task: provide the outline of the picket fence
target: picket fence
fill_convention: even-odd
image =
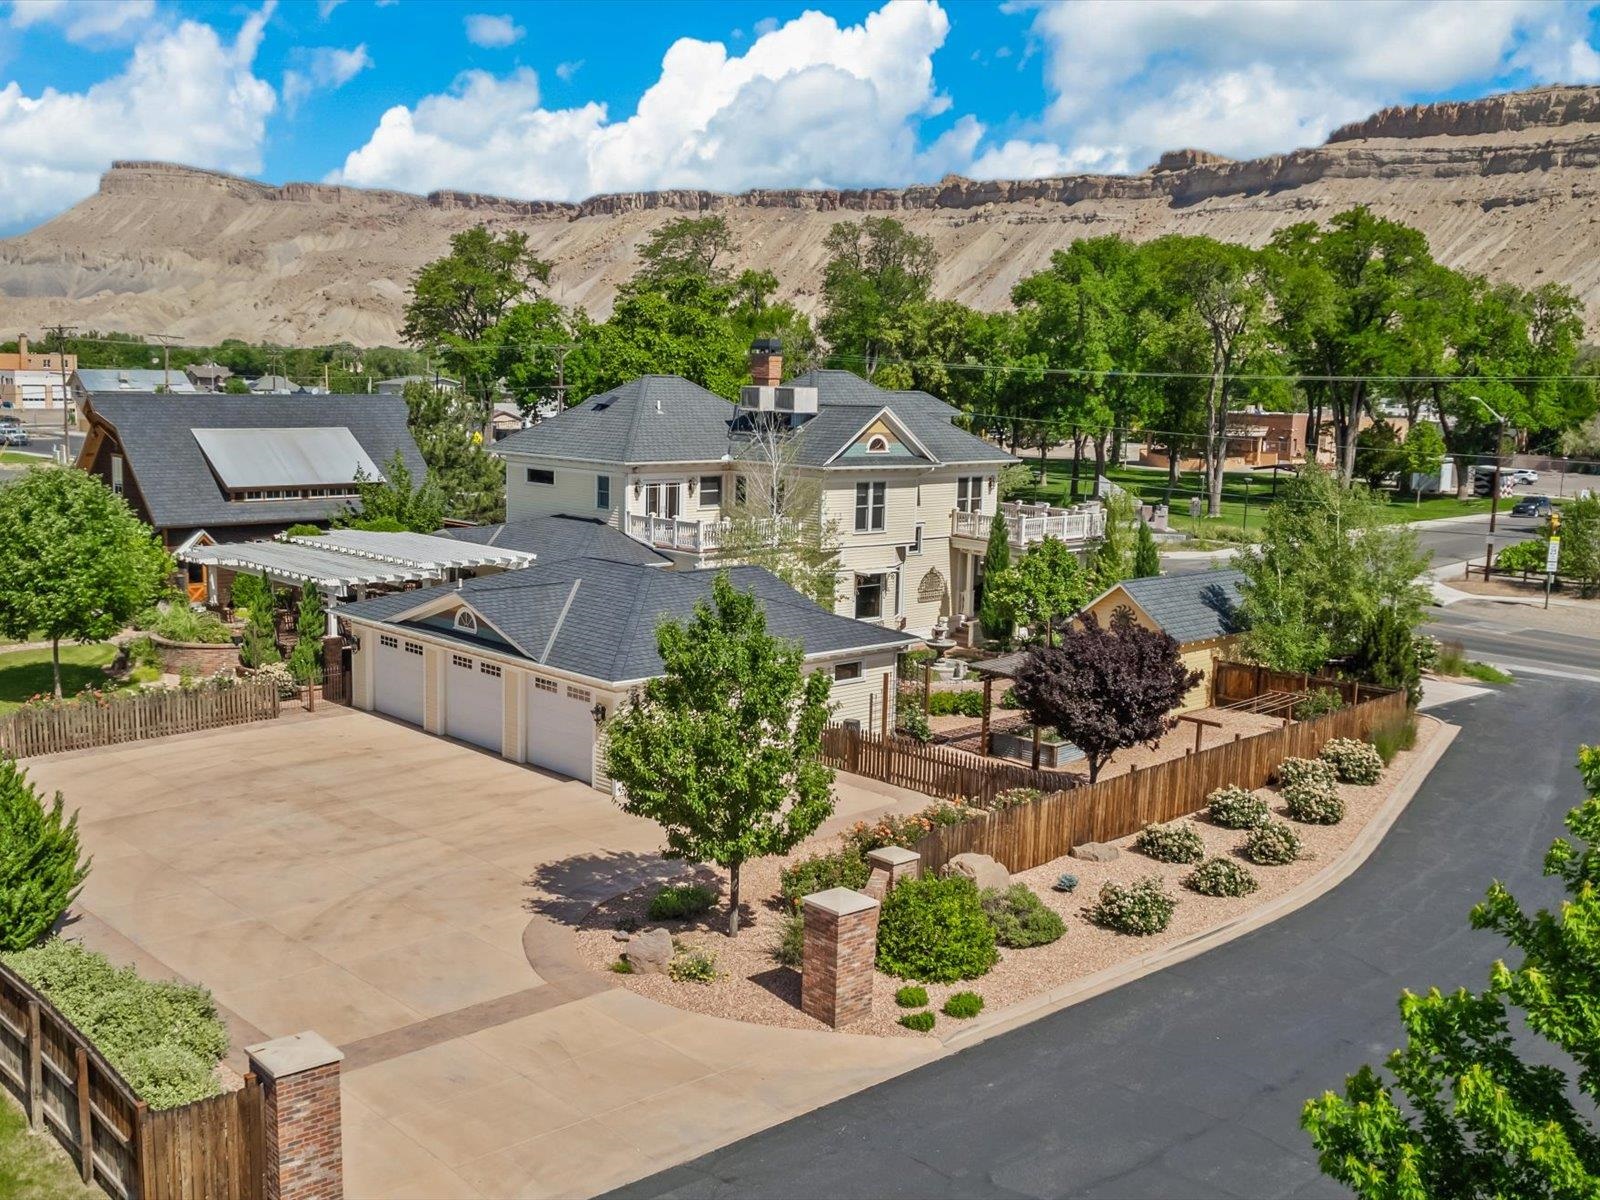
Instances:
[[[68,751],[274,719],[278,716],[280,703],[276,686],[269,680],[246,680],[229,687],[164,690],[19,709],[0,720],[0,754],[17,758]]]
[[[117,1200],[263,1200],[265,1192],[264,1123],[261,1089],[254,1075],[246,1075],[243,1088],[172,1109],[152,1111],[61,1012],[11,969],[0,963],[0,1083],[20,1101],[34,1129],[54,1137],[72,1159],[83,1179]]]

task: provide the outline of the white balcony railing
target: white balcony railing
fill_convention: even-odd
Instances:
[[[627,518],[627,532],[630,537],[657,548],[697,553],[718,550],[723,543],[723,536],[729,524],[725,519],[710,521],[631,514]]]
[[[1104,536],[1105,510],[1097,504],[1066,509],[1043,505],[1021,504],[1001,504],[1001,510],[1005,515],[1010,545],[1021,551],[1050,537],[1068,543],[1091,541]],[[952,514],[952,536],[987,540],[993,521],[993,514],[957,512]]]

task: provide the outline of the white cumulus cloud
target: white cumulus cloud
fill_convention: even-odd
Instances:
[[[155,0],[96,0],[89,2],[71,3],[67,0],[12,0],[9,22],[14,28],[23,29],[42,24],[58,25],[69,41],[79,43],[118,39],[134,33],[155,15]]]
[[[497,48],[511,45],[522,38],[526,31],[508,15],[470,14],[464,18],[467,39],[475,45],[486,48]]]
[[[141,158],[163,159],[236,172],[259,172],[266,122],[277,101],[273,88],[254,74],[254,63],[272,6],[271,2],[246,17],[238,33],[228,42],[211,25],[187,20],[151,34],[136,45],[123,71],[77,93],[49,88],[30,96],[14,80],[0,87],[0,160],[6,163],[7,186],[0,188],[0,225],[12,226],[49,215],[95,191],[99,175],[114,159]]]
[[[768,30],[737,55],[721,43],[682,37],[665,52],[658,80],[643,94],[634,113],[616,120],[602,103],[555,109],[543,108],[537,75],[526,67],[504,75],[469,70],[447,92],[387,110],[366,143],[349,154],[335,181],[421,191],[456,188],[525,197],[575,199],[602,192],[669,187],[739,190],[758,187],[839,186],[902,181],[960,167],[982,129],[964,120],[928,149],[919,149],[918,123],[949,105],[934,85],[932,58],[949,33],[949,19],[936,0],[892,0],[857,24],[848,26],[814,10]]]
[[[1027,138],[988,151],[974,170],[1033,163],[1045,174],[1065,169],[1142,170],[1163,150],[1193,146],[1245,158],[1317,143],[1336,127],[1387,105],[1521,74],[1530,82],[1585,82],[1600,78],[1600,57],[1587,42],[1589,3],[1536,0],[1379,0],[1358,4],[1313,0],[1075,0],[1065,3],[1023,1],[1015,7],[1035,9],[1031,30],[1047,50],[1046,80],[1054,98]]]
[[[284,72],[282,94],[286,107],[291,115],[307,97],[316,91],[335,90],[343,86],[362,71],[375,65],[363,43],[352,48],[320,47],[311,50],[304,57],[304,65]]]

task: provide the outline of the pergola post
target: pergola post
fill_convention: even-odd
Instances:
[[[1041,754],[1041,729],[1036,721],[1032,728],[1032,768],[1036,771],[1040,768]]]
[[[923,682],[922,713],[925,720],[929,717],[931,705],[931,662],[924,661],[923,666]]]
[[[980,741],[980,753],[986,756],[990,755],[990,736],[993,676],[985,675],[983,683],[983,699]]]

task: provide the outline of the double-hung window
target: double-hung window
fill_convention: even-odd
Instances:
[[[597,509],[609,510],[611,506],[611,477],[607,475],[596,475],[596,497],[595,504]]]
[[[886,483],[882,481],[857,483],[856,487],[854,528],[856,532],[883,532],[886,526]]]
[[[964,513],[980,512],[982,507],[983,476],[958,477],[957,484],[957,511]]]
[[[699,481],[700,500],[703,506],[720,506],[722,499],[722,491],[723,481],[721,475],[702,475]]]

